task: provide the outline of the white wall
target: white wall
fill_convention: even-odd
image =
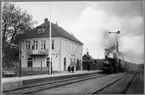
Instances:
[[[80,60],[82,61],[82,45],[76,42],[70,40],[62,37],[61,40],[61,53],[62,51],[61,56],[62,56],[61,59],[61,69],[63,72],[64,68],[64,57],[66,57],[66,68],[67,66],[67,69],[71,62],[70,61],[71,58],[74,62],[74,58],[76,63],[78,58]],[[73,45],[71,49],[71,42],[74,46],[75,45],[76,48],[73,48]]]
[[[27,67],[27,58],[30,57],[33,59],[33,67],[40,67],[41,65],[41,61],[42,63],[42,67],[46,67],[46,58],[49,57],[49,53],[48,52],[48,56],[34,56],[32,57],[28,55],[27,56],[26,43],[25,41],[27,41],[25,40],[21,42],[21,52],[22,50],[21,57],[21,67]],[[58,37],[53,37],[52,40],[54,40],[54,49],[52,49],[52,63],[54,67],[53,69],[56,70],[58,70],[56,69],[60,70],[59,65],[60,61],[59,63],[60,57],[60,38]],[[49,48],[49,38],[29,38],[28,40],[27,38],[28,42],[30,40],[31,42],[31,46],[33,42],[33,40],[38,40],[38,49],[41,49],[41,40],[46,40],[46,48],[50,49]]]
[[[60,71],[60,55],[52,55],[52,66],[54,71]]]
[[[75,59],[76,62],[78,61],[76,59],[78,59],[82,61],[82,45],[80,44],[65,38],[61,37],[53,37],[52,40],[54,40],[54,49],[52,49],[52,64],[53,70],[60,71],[64,71],[64,57],[66,57],[66,67],[68,67],[70,64],[70,59]],[[27,67],[27,58],[31,56],[27,55],[26,44],[25,40],[21,42],[21,51],[22,49],[21,58],[21,67]],[[49,54],[48,52],[48,56],[39,56],[33,57],[33,67],[40,67],[41,65],[41,61],[42,63],[42,67],[46,67],[46,59],[49,55]],[[41,49],[41,40],[46,40],[46,48],[49,48],[49,38],[30,38],[26,40],[34,41],[32,40],[38,40],[38,49]],[[71,43],[72,43],[76,46],[76,50],[74,52],[71,48]],[[33,43],[32,41],[31,44]],[[67,68],[65,69],[67,70]],[[75,56],[72,56],[73,55]]]

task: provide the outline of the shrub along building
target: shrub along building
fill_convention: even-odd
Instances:
[[[47,18],[44,21],[44,23],[38,26],[29,32],[26,33],[23,37],[23,39],[20,44],[21,56],[20,54],[21,60],[21,65],[22,71],[47,71],[50,65],[49,64],[49,33],[50,23]],[[60,27],[56,24],[52,23],[51,26],[52,35],[51,33],[52,39],[52,43],[51,47],[52,51],[52,70],[55,71],[65,71],[67,70],[69,65],[73,64],[74,67],[75,65],[75,70],[77,67],[79,71],[80,70],[82,69],[82,49],[83,43],[81,42],[77,39],[62,28]]]

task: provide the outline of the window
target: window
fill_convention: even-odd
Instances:
[[[32,49],[34,49],[32,50],[38,49],[38,41],[33,41]]]
[[[30,49],[31,45],[30,41],[28,41],[28,49]]]
[[[54,49],[54,40],[52,40],[52,49]]]
[[[43,26],[42,31],[43,34],[45,32],[45,28]]]
[[[66,57],[64,57],[64,71],[66,71]]]
[[[38,41],[36,41],[36,49],[38,49]]]
[[[43,39],[41,42],[41,49],[43,49]]]
[[[36,44],[35,43],[37,42],[33,41],[32,50],[35,50],[35,46]]]
[[[46,66],[49,67],[50,60],[49,56],[47,59],[47,63]],[[51,59],[51,64],[52,62],[52,57]]]
[[[32,63],[32,58],[28,58],[27,67],[32,67],[33,61]]]
[[[41,32],[41,28],[38,28],[37,31],[38,34],[42,33]]]
[[[26,49],[30,49],[30,41],[27,41],[26,39]]]
[[[46,40],[41,40],[41,49],[46,49]]]
[[[44,49],[46,49],[46,40],[44,40]]]
[[[26,39],[26,49],[28,49],[28,41]]]
[[[49,58],[47,58],[47,62],[46,66],[49,67]]]
[[[38,28],[37,29],[37,33],[40,34],[45,32],[45,28],[44,27],[40,27]]]

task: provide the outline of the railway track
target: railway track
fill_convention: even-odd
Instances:
[[[17,94],[26,94],[35,92],[47,89],[49,89],[61,86],[70,84],[75,83],[82,81],[91,79],[96,78],[107,76],[106,74],[96,74],[98,73],[94,74],[88,75],[73,77],[74,78],[70,78],[58,80],[48,82],[40,83],[39,84],[26,86],[15,89],[10,90],[8,91],[4,91],[4,93]]]
[[[129,74],[129,73],[125,75],[121,77],[120,77],[113,81],[104,86],[93,92],[90,94],[125,94],[128,88],[135,77],[136,75],[136,73],[132,74]]]
[[[67,94],[65,93],[70,94],[91,94],[101,88],[105,86],[112,81],[116,80],[117,78],[121,78],[121,77],[126,75],[128,73],[117,73],[113,74],[110,74],[106,76],[96,78],[88,80],[86,80],[74,83],[73,84],[63,85],[55,88],[43,90],[37,92],[31,93],[34,94],[41,94],[39,95],[44,94]]]

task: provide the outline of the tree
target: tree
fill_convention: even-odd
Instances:
[[[11,3],[3,3],[2,6],[2,35],[3,33],[2,38],[2,47],[3,53],[2,51],[3,55],[3,66],[6,66],[12,64],[13,61],[17,61],[18,57],[18,43],[20,40],[22,35],[23,35],[28,31],[32,29],[34,24],[37,22],[32,20],[32,16],[27,13],[26,11],[22,11],[21,8],[15,6],[15,4]]]

